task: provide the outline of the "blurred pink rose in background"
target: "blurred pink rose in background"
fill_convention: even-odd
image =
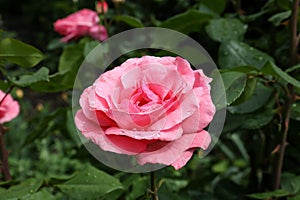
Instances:
[[[83,36],[90,36],[95,39],[101,41],[102,41],[108,38],[107,32],[104,26],[99,24],[100,20],[100,19],[96,12],[88,9],[82,9],[62,19],[58,19],[54,24],[54,30],[65,37],[61,39],[64,42],[68,42],[71,40],[79,38]]]
[[[108,9],[108,5],[106,1],[98,1],[96,5],[96,11],[101,14],[103,13],[107,13]]]
[[[15,118],[19,113],[20,111],[19,103],[13,99],[11,95],[9,94],[6,96],[5,97],[6,94],[0,90],[0,101],[2,101],[0,105],[0,123],[8,122]]]
[[[141,165],[148,163],[157,164],[172,165],[175,169],[179,169],[185,165],[191,158],[195,149],[198,148],[207,149],[211,141],[210,134],[204,129],[211,121],[215,113],[215,106],[213,105],[210,93],[210,85],[211,79],[204,75],[202,70],[193,71],[187,61],[179,57],[161,57],[145,56],[140,58],[135,58],[129,59],[120,66],[104,73],[95,81],[93,85],[85,89],[80,98],[80,103],[81,109],[76,113],[75,120],[76,126],[86,138],[90,139],[102,149],[106,151],[135,156],[138,163]]]

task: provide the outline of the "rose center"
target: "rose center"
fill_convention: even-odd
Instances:
[[[161,105],[162,103],[162,97],[161,92],[162,94],[165,89],[161,86],[156,84],[150,83],[148,84],[144,84],[140,87],[135,90],[131,97],[131,101],[132,105],[135,105],[135,107],[142,111],[153,109],[156,105]]]

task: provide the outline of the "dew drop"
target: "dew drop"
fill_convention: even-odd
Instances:
[[[250,47],[250,50],[253,51],[254,50],[253,47]]]
[[[90,176],[91,175],[88,171],[87,175]]]
[[[263,61],[263,57],[260,56],[258,59],[261,61],[262,59]]]
[[[160,138],[161,135],[159,134],[161,133],[157,133],[157,138]]]
[[[135,131],[138,129],[134,128],[131,130]]]

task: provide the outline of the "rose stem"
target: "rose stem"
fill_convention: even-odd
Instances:
[[[286,91],[286,99],[283,112],[284,119],[282,123],[282,138],[280,146],[278,159],[275,168],[275,173],[273,189],[276,190],[280,188],[280,183],[282,170],[283,162],[285,151],[286,143],[289,127],[289,120],[291,112],[292,104],[294,103],[295,97],[294,88],[292,85],[288,85],[288,87]],[[299,0],[294,0],[293,2],[292,15],[290,21],[291,41],[290,45],[291,49],[290,55],[291,59],[291,66],[292,66],[298,62],[298,58],[299,58],[297,50],[298,42],[299,42],[299,38],[297,35],[297,22],[298,14]]]
[[[157,188],[155,178],[155,172],[151,172],[150,174],[151,180],[150,179],[151,183],[151,191],[152,199],[155,200],[159,200],[157,192]]]
[[[1,172],[3,173],[5,180],[11,180],[11,177],[9,169],[8,160],[8,153],[6,148],[4,134],[6,130],[5,127],[4,128],[2,124],[0,124],[0,145],[1,151],[2,163],[2,167]]]
[[[14,85],[10,87],[5,94],[3,98],[2,98],[0,102],[0,107],[1,105],[10,92],[11,92],[14,87]]]

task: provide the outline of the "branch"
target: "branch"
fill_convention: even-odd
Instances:
[[[280,184],[282,171],[283,161],[284,159],[285,149],[287,141],[287,137],[289,128],[290,117],[293,103],[294,103],[295,99],[294,87],[292,85],[288,85],[287,87],[286,94],[286,100],[283,108],[283,119],[281,129],[282,137],[279,152],[278,159],[275,168],[275,173],[273,189],[276,190],[280,188]],[[299,59],[298,50],[299,39],[297,29],[298,12],[299,8],[299,2],[300,0],[294,0],[293,5],[292,11],[292,15],[290,21],[290,31],[291,36],[290,47],[290,52],[291,66],[292,66],[298,63]]]
[[[8,153],[5,145],[5,141],[4,134],[6,130],[6,129],[1,123],[0,126],[0,143],[1,153],[2,163],[2,167],[1,172],[3,173],[5,180],[11,180],[11,177],[9,169],[8,160]]]
[[[289,25],[290,25],[290,35],[291,33],[290,48],[291,46],[290,50],[291,66],[292,66],[298,63],[299,59],[298,50],[299,38],[297,30],[298,11],[299,9],[299,0],[294,0],[293,4],[292,13]]]

